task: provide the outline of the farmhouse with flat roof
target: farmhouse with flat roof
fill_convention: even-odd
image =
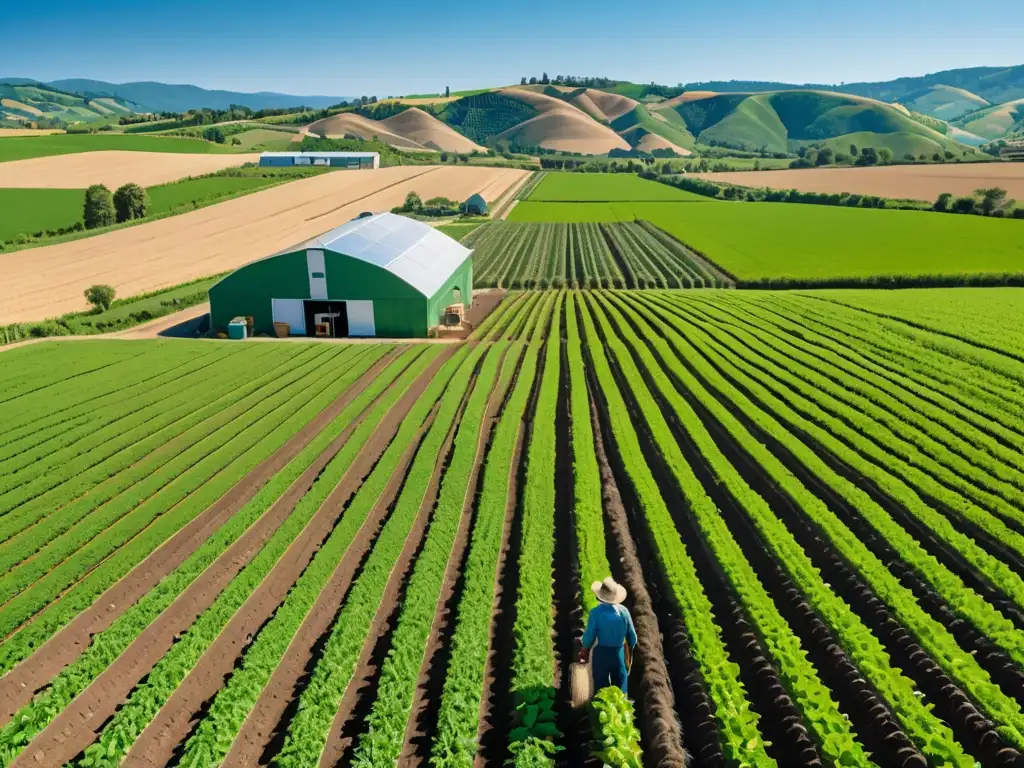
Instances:
[[[325,166],[334,168],[355,169],[374,169],[379,168],[379,153],[371,152],[263,152],[260,157],[260,167],[318,166]]]
[[[427,224],[388,212],[357,218],[288,251],[243,266],[210,288],[211,324],[214,331],[225,331],[234,317],[253,317],[253,333],[301,336],[413,338],[428,336],[429,329],[441,324],[445,308],[460,302],[467,309],[472,303],[472,251]]]

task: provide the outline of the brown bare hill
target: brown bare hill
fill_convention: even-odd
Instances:
[[[518,88],[507,88],[499,91],[504,95],[527,103],[540,113],[534,117],[499,134],[498,138],[507,139],[524,146],[539,146],[547,149],[588,154],[604,154],[614,149],[629,150],[629,144],[608,127],[601,124],[577,107],[562,100],[548,95]]]
[[[638,106],[639,102],[625,96],[594,89],[589,89],[572,102],[578,106],[577,101],[585,97],[597,108],[602,116],[598,118],[611,122],[630,112]]]
[[[310,134],[326,138],[336,138],[355,137],[367,140],[371,140],[375,137],[394,147],[412,149],[427,149],[423,145],[413,140],[391,132],[381,123],[354,113],[342,113],[315,122],[306,127],[306,131]]]
[[[308,133],[327,138],[341,138],[352,136],[367,140],[376,138],[396,148],[432,151],[446,151],[462,153],[486,150],[419,108],[410,108],[396,115],[379,121],[354,113],[342,113],[318,121],[305,128]]]
[[[413,107],[389,118],[380,121],[380,125],[386,126],[391,133],[410,139],[428,148],[463,153],[487,151],[482,147],[431,115],[418,108]]]

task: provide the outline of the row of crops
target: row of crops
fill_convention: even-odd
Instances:
[[[777,293],[553,290],[512,293],[476,330],[470,343],[393,345],[149,343],[42,344],[8,352],[0,378],[0,627],[0,765],[353,765],[682,766],[1020,766],[1024,744],[1024,364],[999,352],[817,297]],[[609,574],[625,585],[640,639],[627,697],[607,689],[585,710],[570,707],[567,675],[594,599],[587,586]]]
[[[681,243],[650,223],[642,221],[613,223],[518,223],[495,221],[475,233],[472,245],[474,249],[475,281],[478,286],[516,289],[579,288],[681,288],[732,287],[733,281]]]

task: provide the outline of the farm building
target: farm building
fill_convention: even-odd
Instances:
[[[316,166],[325,166],[349,169],[374,169],[379,168],[379,154],[372,152],[331,152],[263,152],[260,157],[260,167]]]
[[[243,266],[210,288],[211,328],[224,332],[234,317],[253,317],[253,333],[311,336],[408,338],[427,336],[429,329],[440,324],[445,307],[459,302],[467,309],[472,302],[472,251],[427,224],[387,212],[357,218],[288,251]]]
[[[462,211],[467,214],[486,215],[487,211],[487,204],[483,197],[478,193],[474,193],[462,204]]]

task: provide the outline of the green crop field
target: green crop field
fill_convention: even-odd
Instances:
[[[928,212],[843,208],[828,206],[763,203],[715,203],[698,206],[673,203],[539,203],[532,200],[518,203],[508,219],[523,222],[613,222],[640,219],[650,221],[701,254],[742,283],[768,282],[806,284],[870,281],[877,278],[903,278],[925,282],[935,278],[953,283],[981,276],[1024,275],[1024,228],[1020,221],[969,216],[942,215]]]
[[[505,288],[679,288],[732,287],[733,281],[667,234],[646,222],[604,223],[517,223],[497,221],[478,231],[471,241],[474,252],[474,281],[477,286]]]
[[[549,172],[544,176],[528,198],[531,202],[584,202],[627,201],[671,201],[706,202],[709,198],[652,181],[642,179],[633,174],[602,174]]]
[[[29,235],[40,231],[53,230],[74,225],[75,221],[81,220],[83,214],[84,190],[0,188],[0,243],[14,240],[21,234]]]
[[[1024,359],[994,344],[999,323],[1021,324],[1021,288],[947,291],[550,290],[513,292],[462,342],[443,344],[186,341],[53,341],[0,351],[0,668],[7,697],[0,723],[0,765],[149,765],[393,766],[414,753],[430,766],[684,766],[690,753],[706,766],[784,768],[791,766],[1013,768],[1024,748],[1020,669],[1024,666]],[[610,574],[626,587],[639,639],[628,691],[605,687],[587,711],[571,708],[569,666],[594,599],[587,586]],[[601,227],[502,225],[489,234],[528,233],[546,242]],[[947,316],[990,317],[975,335]],[[604,242],[625,242],[627,224]]]
[[[171,153],[230,153],[241,149],[227,145],[220,145],[198,139],[120,134],[97,134],[64,134],[28,137],[0,137],[0,162],[100,150],[120,150]]]
[[[1024,352],[1024,290],[1017,288],[957,288],[911,289],[898,291],[862,290],[820,290],[806,294],[816,298],[853,307],[883,318],[939,332],[975,345],[986,346],[1020,358]]]

